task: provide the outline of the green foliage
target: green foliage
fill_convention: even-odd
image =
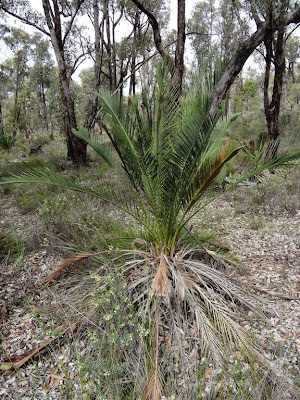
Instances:
[[[25,194],[17,197],[16,199],[16,203],[19,208],[22,212],[23,213],[28,213],[36,210],[40,202],[42,202],[46,199],[47,199],[50,194],[49,192],[43,192],[37,192]]]
[[[257,186],[249,188],[248,187],[246,195],[244,191],[237,191],[231,194],[238,202],[238,207],[237,208],[239,213],[253,216],[258,215],[262,215],[270,220],[274,214],[283,215],[296,215],[299,209],[299,205],[300,191],[299,186],[295,183],[299,174],[300,169],[299,164],[291,168],[283,169],[263,179],[261,183]],[[261,217],[257,218],[261,223]],[[275,192],[277,196],[273,196]]]
[[[242,79],[238,79],[235,88],[232,103],[232,107],[234,112],[245,113],[245,111],[251,111],[251,112],[255,111],[256,115],[259,113],[260,115],[261,102],[262,100],[258,90],[258,82],[254,78],[250,78],[243,82]]]
[[[84,129],[76,134],[85,140],[121,175],[121,169],[125,172],[131,184],[136,189],[142,213],[137,217],[153,236],[158,250],[165,248],[172,254],[184,227],[189,219],[188,214],[220,172],[223,166],[238,152],[238,148],[232,142],[226,143],[221,141],[229,121],[220,123],[217,135],[215,129],[219,115],[209,116],[210,100],[213,88],[211,81],[212,77],[198,81],[190,95],[181,100],[181,105],[177,100],[179,88],[167,81],[168,70],[166,66],[161,66],[157,75],[157,84],[154,105],[150,101],[144,91],[142,98],[142,108],[136,96],[132,97],[130,106],[120,103],[118,97],[107,94],[100,97],[110,132],[110,139],[115,151],[115,157],[110,148],[92,140]],[[147,209],[143,206],[142,197],[147,198]]]
[[[38,147],[39,145],[43,146],[49,144],[53,139],[54,138],[50,136],[52,135],[44,135],[40,134],[42,135],[36,135],[33,142],[32,147]]]
[[[0,149],[6,152],[10,152],[11,148],[15,145],[15,137],[14,137],[10,135],[6,135],[6,134],[0,132]]]
[[[1,232],[0,237],[0,262],[7,257],[14,261],[15,265],[19,265],[22,262],[25,251],[25,242],[19,236],[15,229],[11,229],[10,233]]]
[[[253,79],[249,79],[247,80],[246,80],[243,86],[243,93],[246,98],[249,97],[254,97],[256,89],[255,86],[255,81]]]
[[[19,126],[18,127],[18,123],[15,120],[14,115],[14,111],[13,107],[10,107],[9,110],[5,123],[5,131],[9,133],[10,134],[16,134],[17,131]]]

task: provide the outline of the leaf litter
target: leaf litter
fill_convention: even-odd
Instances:
[[[0,363],[3,367],[0,376],[0,396],[4,399],[33,399],[32,394],[39,399],[61,399],[61,388],[67,376],[80,394],[80,384],[77,379],[78,371],[70,347],[75,346],[84,354],[84,342],[73,336],[72,331],[76,327],[71,325],[59,328],[60,334],[54,337],[41,329],[41,319],[46,327],[51,321],[43,320],[42,310],[44,303],[48,301],[47,293],[43,285],[47,277],[56,278],[63,269],[79,259],[66,261],[63,268],[59,269],[59,256],[51,251],[41,251],[25,256],[23,266],[16,272],[7,260],[0,270],[0,314],[2,343]],[[271,317],[263,324],[252,319],[251,312],[246,315],[242,325],[244,329],[253,333],[266,345],[267,356],[272,360],[275,354],[276,362],[281,366],[287,366],[288,370],[296,369],[299,373],[300,344],[300,238],[298,233],[300,224],[300,211],[292,217],[288,215],[272,216],[271,222],[266,216],[258,216],[265,224],[264,229],[254,229],[244,215],[236,216],[234,208],[230,202],[222,199],[209,206],[207,211],[206,220],[212,231],[216,228],[221,234],[221,241],[238,259],[244,273],[231,272],[252,291],[267,299]],[[23,354],[23,358],[22,367],[16,374],[7,375],[9,363],[4,361],[17,362]],[[208,391],[210,378],[217,373],[209,365],[205,372],[206,388],[203,393]],[[48,340],[48,345],[55,341],[59,344],[52,349],[56,355],[45,352],[41,357],[39,350],[45,349]],[[194,219],[193,230],[202,229],[203,220]],[[66,344],[61,338],[65,333],[68,339]],[[67,366],[67,370],[62,370],[61,366],[62,362]],[[222,218],[222,226],[219,219],[226,213],[226,218]],[[33,357],[34,362],[25,363]],[[24,362],[24,354],[29,358]],[[82,259],[89,255],[85,254]]]

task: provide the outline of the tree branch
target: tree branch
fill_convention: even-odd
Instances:
[[[147,15],[149,22],[151,25],[153,30],[154,40],[156,46],[158,51],[164,59],[166,59],[171,65],[175,67],[174,59],[171,56],[166,50],[163,45],[162,42],[159,25],[157,20],[153,14],[153,13],[146,9],[142,3],[138,0],[131,0],[138,8],[142,12]]]
[[[79,55],[75,60],[73,64],[73,68],[72,66],[70,75],[74,75],[73,74],[76,70],[81,64],[81,63],[85,61],[87,55],[90,55],[90,51],[86,51],[88,52],[85,52]]]
[[[142,61],[136,64],[136,66],[134,70],[130,72],[131,73],[127,75],[118,86],[114,92],[115,93],[125,84],[127,80],[131,78],[131,76],[135,74],[142,66],[148,62],[154,57],[160,54],[157,50],[155,53],[146,58]],[[167,48],[175,44],[176,42],[177,41],[173,41],[166,46]]]
[[[255,5],[255,1],[254,0],[250,0],[250,4],[251,10],[252,15],[257,26],[258,29],[262,24],[263,23],[261,19],[259,18],[257,10]]]
[[[299,22],[290,32],[288,32],[285,38],[285,41],[287,41],[294,31],[298,28],[299,28],[300,24]]]
[[[229,63],[220,80],[217,84],[215,88],[213,96],[213,100],[210,112],[214,114],[217,112],[219,105],[225,96],[227,91],[230,87],[234,81],[237,75],[239,74],[248,58],[253,52],[260,44],[264,40],[266,32],[269,26],[268,22],[264,22],[248,39],[243,42]],[[293,23],[300,23],[300,5],[297,9],[288,14],[286,21],[286,25]],[[274,20],[273,30],[278,30],[279,23],[278,20]]]
[[[68,36],[71,31],[74,21],[78,13],[80,8],[84,1],[85,0],[81,0],[79,1],[78,1],[73,15],[72,16],[70,21],[68,25],[68,27],[64,35],[63,40],[63,47],[65,44],[66,40]]]
[[[19,15],[18,15],[11,11],[0,3],[0,9],[1,9],[6,13],[11,16],[18,19],[19,20],[23,23],[27,25],[31,26],[35,28],[44,34],[50,37],[50,33],[42,28],[37,24]]]
[[[300,23],[300,5],[299,7],[289,14],[287,20],[287,24],[296,23]]]

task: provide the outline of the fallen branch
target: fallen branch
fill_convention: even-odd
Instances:
[[[257,290],[263,293],[270,294],[268,295],[274,296],[285,299],[290,300],[296,300],[300,301],[300,294],[299,292],[299,296],[291,296],[284,293],[280,293],[272,291],[270,291],[267,289],[257,286],[248,286],[250,289]]]
[[[22,366],[31,359],[37,354],[43,352],[46,348],[48,346],[60,337],[71,331],[72,333],[78,326],[79,322],[75,322],[64,328],[59,326],[58,330],[62,329],[59,336],[55,336],[48,339],[43,342],[39,345],[34,350],[30,350],[20,355],[16,356],[9,357],[9,358],[4,364],[0,365],[0,370],[3,370],[3,375],[7,375],[13,373],[17,369]],[[89,317],[92,315],[96,308],[95,305],[86,315],[87,322],[89,322]]]

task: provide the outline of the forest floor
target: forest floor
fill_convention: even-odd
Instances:
[[[267,357],[286,375],[297,376],[300,372],[300,213],[299,187],[288,193],[279,185],[283,184],[284,178],[274,183],[275,177],[266,177],[273,182],[262,183],[263,200],[256,187],[238,187],[234,195],[226,194],[207,207],[203,215],[192,222],[193,230],[215,234],[214,243],[218,243],[232,254],[238,262],[238,268],[230,272],[252,292],[265,300],[270,314],[266,321],[257,322],[252,320],[251,313],[246,314],[242,326],[252,332],[264,346]],[[0,289],[1,335],[0,364],[11,357],[30,352],[54,334],[55,329],[53,318],[42,310],[48,305],[51,286],[47,289],[42,281],[57,267],[66,253],[58,247],[53,238],[62,228],[59,219],[63,216],[53,216],[53,209],[49,209],[45,224],[45,213],[37,213],[37,208],[44,210],[47,203],[43,197],[43,208],[39,202],[24,206],[27,198],[19,188],[16,192],[2,193],[0,200],[0,219],[2,247],[8,236],[10,241],[6,246],[7,257],[2,257],[0,272]],[[85,356],[86,349],[85,338],[70,330],[64,337],[59,333],[50,348],[27,362],[18,370],[10,374],[0,374],[0,397],[5,400],[30,399],[59,399],[66,398],[82,399],[97,398],[87,396],[89,382],[83,379],[84,374],[79,371],[80,358]],[[298,396],[291,394],[286,390],[284,398],[296,400]],[[215,371],[206,373],[207,381]],[[66,201],[64,206],[67,210],[70,205]],[[209,398],[203,390],[203,398]],[[65,200],[56,205],[58,209]],[[62,196],[60,191],[54,196]],[[282,198],[274,201],[277,195]],[[73,270],[70,274],[78,273]]]

